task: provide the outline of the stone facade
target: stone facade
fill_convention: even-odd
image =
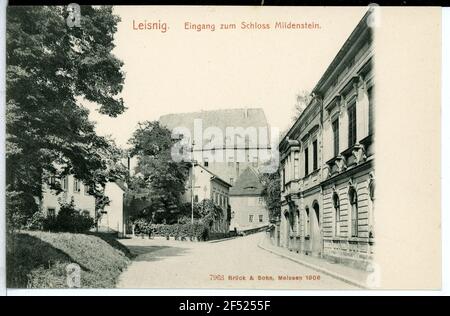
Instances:
[[[279,147],[281,160],[282,190],[282,207],[279,226],[279,245],[300,253],[327,258],[334,261],[363,268],[370,262],[373,255],[374,231],[375,176],[373,163],[374,155],[373,135],[374,129],[374,103],[373,97],[374,85],[372,31],[367,25],[367,14],[357,26],[312,91],[312,99],[306,108],[280,143]]]

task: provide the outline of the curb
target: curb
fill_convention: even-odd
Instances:
[[[358,281],[348,278],[336,273],[324,268],[318,267],[296,258],[294,258],[278,252],[262,245],[261,241],[259,244],[258,242],[258,247],[262,249],[271,253],[290,260],[300,264],[317,271],[349,284],[356,286],[362,289],[370,289],[370,288]]]

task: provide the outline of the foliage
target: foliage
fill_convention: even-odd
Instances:
[[[171,154],[171,148],[178,141],[172,138],[170,130],[160,125],[158,121],[151,122],[148,121],[140,123],[129,142],[132,147],[130,154],[137,157],[138,161],[134,176],[129,180],[129,189],[126,195],[126,207],[130,212],[132,218],[138,218],[143,217],[151,220],[157,223],[176,223],[181,211],[185,209],[182,200],[189,169],[189,164],[185,162],[178,162],[173,160]]]
[[[81,288],[113,288],[120,274],[130,262],[129,255],[125,250],[99,236],[67,233],[27,232],[28,233],[12,234],[7,241],[6,270],[7,288],[66,288],[66,266],[71,263],[75,263],[81,266]]]
[[[18,229],[24,228],[27,224],[29,218],[35,213],[39,211],[38,207],[33,197],[29,194],[22,192],[14,191],[10,191],[7,186],[6,195],[6,213],[7,231],[10,233]]]
[[[43,229],[52,231],[61,232],[70,232],[77,233],[86,232],[94,226],[94,219],[88,215],[80,214],[80,211],[75,208],[73,199],[70,203],[62,203],[60,209],[56,217],[47,217],[43,225]]]
[[[202,222],[209,227],[216,221],[222,219],[224,216],[222,208],[209,199],[205,199],[200,202],[195,204],[194,207],[195,210],[198,214]],[[231,213],[230,216],[231,218]]]
[[[25,207],[31,201],[30,197],[41,197],[43,184],[47,184],[53,189],[60,191],[61,187],[58,181],[48,181],[54,177],[58,179],[68,174],[72,174],[91,188],[95,194],[98,190],[96,184],[102,185],[112,177],[109,157],[117,158],[118,151],[108,139],[96,135],[93,122],[88,120],[89,110],[80,104],[83,99],[98,105],[98,112],[114,117],[122,113],[125,109],[122,99],[118,97],[124,83],[124,75],[121,69],[122,63],[112,53],[113,45],[113,36],[117,29],[118,17],[112,14],[112,6],[81,6],[81,27],[68,27],[66,23],[67,12],[62,6],[16,6],[8,9],[8,21],[6,33],[6,170],[6,181],[9,191],[19,193],[16,197],[15,205],[8,206],[9,211],[16,213],[8,217],[12,225],[21,224],[35,212],[36,208]]]
[[[41,230],[43,229],[46,222],[46,218],[45,214],[41,211],[37,211],[39,212],[36,212],[29,218],[25,227],[29,230]]]
[[[295,113],[293,117],[292,118],[293,122],[297,121],[298,119],[302,113],[306,108],[311,100],[311,93],[305,90],[302,90],[301,92],[296,95],[296,104],[295,102],[294,109]]]
[[[269,216],[272,221],[277,218],[281,212],[281,189],[280,176],[279,172],[275,172],[271,173],[262,174],[260,179],[262,183],[264,188],[262,194],[266,205],[269,211]]]

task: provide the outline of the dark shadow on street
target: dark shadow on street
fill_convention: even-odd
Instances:
[[[162,260],[166,258],[174,256],[178,256],[186,254],[190,251],[188,248],[175,247],[165,246],[131,246],[127,246],[131,252],[135,257],[132,261],[148,261],[146,262]]]

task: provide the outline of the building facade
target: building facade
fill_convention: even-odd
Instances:
[[[160,117],[159,122],[172,131],[179,129],[185,130],[189,135],[185,136],[187,143],[192,144],[193,159],[232,185],[243,171],[249,166],[256,167],[271,159],[270,132],[264,111],[259,108],[238,108],[236,109],[228,109],[164,115]]]
[[[101,212],[101,216],[98,221],[98,229],[102,231],[111,232],[117,233],[119,237],[123,237],[125,234],[124,209],[124,195],[126,188],[125,184],[120,182],[109,182],[105,184],[105,190],[104,194],[109,198],[109,204],[105,206]]]
[[[198,203],[206,199],[213,201],[218,206],[222,209],[223,215],[221,219],[214,222],[211,228],[211,232],[227,233],[229,230],[228,210],[230,206],[229,199],[229,190],[231,186],[229,183],[223,180],[207,168],[199,164],[194,164],[194,167],[190,169],[190,171],[187,183],[187,188],[185,193],[183,196],[184,201],[189,203],[193,200],[194,203]]]
[[[243,172],[237,180],[234,186],[230,190],[231,219],[230,230],[235,230],[240,232],[266,226],[269,224],[269,213],[262,195],[263,187],[260,181],[256,170],[248,166]]]
[[[372,32],[367,23],[368,14],[366,14],[347,40],[312,91],[312,100],[279,144],[281,163],[282,208],[280,219],[280,246],[305,254],[327,258],[333,261],[364,268],[372,259],[375,233],[374,228],[375,181],[374,168],[374,85]]]
[[[70,203],[73,198],[73,200],[76,208],[94,218],[95,218],[95,198],[88,193],[89,188],[71,174],[61,179],[61,187],[63,191],[58,194],[53,190],[50,189],[48,185],[44,184],[42,199],[40,201],[40,207],[46,216],[56,216],[60,209],[60,203]],[[53,177],[50,181],[56,181]]]

